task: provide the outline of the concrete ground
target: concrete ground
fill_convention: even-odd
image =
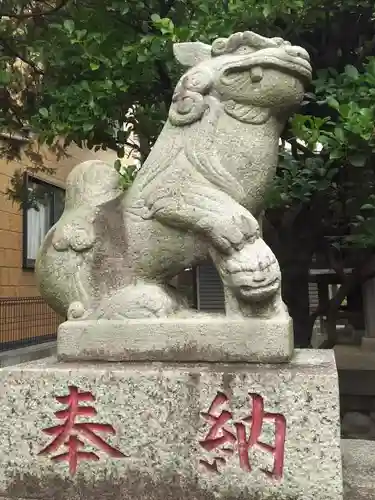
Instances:
[[[17,349],[6,351],[0,352],[0,368],[4,367],[32,361],[43,358],[55,355],[56,351],[56,341],[52,342],[46,342],[41,344],[33,345]]]
[[[344,491],[344,500],[375,500],[375,441],[351,440],[342,440],[341,445],[342,451],[343,469]]]

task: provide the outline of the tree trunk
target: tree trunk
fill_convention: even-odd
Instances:
[[[139,159],[142,166],[149,154],[151,149],[149,139],[142,134],[138,134],[139,152]]]
[[[312,326],[310,318],[309,299],[309,270],[311,259],[306,262],[297,263],[292,261],[286,264],[282,265],[282,296],[293,322],[294,337],[295,347],[304,348],[310,347],[311,343],[312,330]]]
[[[279,262],[282,274],[282,297],[288,309],[288,311],[293,321],[294,339],[296,347],[309,347],[311,342],[312,330],[313,325],[311,323],[309,297],[309,271],[314,250],[314,239],[310,237],[312,232],[307,232],[307,237],[298,233],[298,228],[293,227],[286,231],[282,228],[273,225],[267,217],[263,217],[263,236],[275,254]]]

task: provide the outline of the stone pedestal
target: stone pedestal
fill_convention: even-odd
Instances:
[[[159,361],[182,362],[255,362],[281,363],[289,361],[293,354],[293,336],[291,319],[287,316],[274,319],[254,318],[230,318],[219,315],[191,315],[187,318],[167,318],[123,320],[68,321],[60,325],[58,332],[58,359],[64,361],[86,360],[95,361]]]
[[[337,372],[332,351],[297,351],[289,363],[280,365],[230,364],[105,363],[59,363],[52,359],[0,369],[0,400],[2,415],[2,430],[0,436],[0,496],[6,499],[111,500],[342,500],[342,482],[339,427],[339,406]]]

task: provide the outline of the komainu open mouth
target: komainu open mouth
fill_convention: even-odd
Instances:
[[[277,279],[264,285],[256,286],[244,285],[239,287],[240,294],[244,299],[251,300],[255,301],[262,300],[273,295],[278,291],[280,286],[278,277]]]

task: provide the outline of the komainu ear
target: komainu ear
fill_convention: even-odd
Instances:
[[[182,43],[175,43],[173,46],[174,55],[178,62],[182,65],[188,67],[192,67],[202,62],[211,58],[211,46],[207,44],[200,42],[184,42]]]

